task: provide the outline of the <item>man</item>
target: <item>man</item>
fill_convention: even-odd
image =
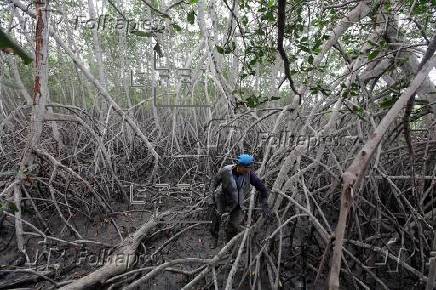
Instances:
[[[236,164],[228,165],[221,169],[214,178],[210,194],[210,217],[212,221],[210,229],[211,234],[214,238],[211,247],[214,248],[217,246],[219,229],[221,221],[221,217],[228,206],[230,209],[230,217],[228,225],[226,229],[226,237],[228,241],[242,229],[241,224],[244,216],[243,211],[243,205],[245,194],[250,188],[252,184],[260,193],[260,202],[264,214],[267,218],[271,218],[272,213],[267,204],[267,189],[263,183],[251,169],[254,163],[254,156],[247,154],[242,154],[237,157]],[[214,191],[221,183],[221,191]]]

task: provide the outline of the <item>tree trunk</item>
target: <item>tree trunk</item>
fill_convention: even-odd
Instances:
[[[364,173],[373,155],[387,130],[403,108],[404,108],[411,95],[415,94],[418,89],[427,76],[430,70],[436,63],[436,57],[434,56],[428,61],[418,73],[406,91],[402,94],[398,100],[382,120],[365,144],[361,150],[356,156],[352,163],[344,173],[342,177],[343,183],[342,182],[341,203],[340,212],[335,234],[335,242],[329,279],[329,290],[339,290],[339,278],[342,256],[342,249],[348,214],[351,208],[354,196],[354,192],[358,189]]]
[[[26,146],[20,165],[20,170],[16,177],[17,182],[14,187],[14,202],[17,209],[15,213],[15,225],[18,249],[26,256],[26,251],[24,247],[23,229],[21,217],[21,183],[25,177],[25,171],[32,165],[34,158],[32,151],[38,144],[42,133],[44,116],[46,111],[45,109],[48,93],[48,50],[49,28],[49,2],[48,0],[43,3],[39,1],[35,1],[36,9],[36,31],[35,40],[36,44],[35,51],[35,79],[33,91],[32,106],[32,111],[30,129]]]

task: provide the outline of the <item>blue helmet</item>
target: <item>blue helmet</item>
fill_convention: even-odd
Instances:
[[[237,161],[237,164],[242,166],[247,167],[252,166],[254,162],[254,157],[252,155],[248,154],[243,154],[239,155],[236,161]]]

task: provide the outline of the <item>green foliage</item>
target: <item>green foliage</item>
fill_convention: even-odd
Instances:
[[[310,88],[310,92],[313,94],[317,94],[317,93],[321,92],[325,95],[329,95],[331,94],[331,90],[329,88],[323,87],[321,83],[317,83],[319,84],[316,84],[316,86]]]
[[[0,49],[8,49],[12,50],[13,53],[18,55],[23,61],[26,65],[32,63],[33,59],[30,53],[28,52],[19,45],[15,41],[0,28]]]
[[[196,11],[192,10],[187,14],[187,21],[192,25],[194,24],[195,20],[195,12]]]
[[[226,43],[224,47],[222,47],[218,45],[216,45],[216,50],[217,48],[218,53],[223,54],[228,54],[232,53],[235,49],[236,48],[236,44],[233,40],[230,44]]]
[[[275,0],[268,0],[268,7],[271,8],[275,8],[277,4],[277,1]]]
[[[313,55],[310,55],[308,59],[308,63],[312,65],[314,60],[314,59]]]
[[[274,96],[270,98],[272,99],[263,98],[260,94],[258,95],[251,94],[248,98],[244,100],[246,105],[251,108],[253,108],[257,107],[262,104],[266,103],[267,101],[274,100],[278,100],[281,98]]]
[[[261,20],[266,20],[272,22],[276,21],[276,20],[275,16],[271,10],[269,11],[268,11],[264,14],[261,16]]]
[[[324,40],[328,39],[329,37],[328,35],[324,35],[321,37],[316,37],[316,38],[311,50],[312,50],[313,53],[316,54],[320,53],[321,49],[320,50],[321,44],[322,44]]]
[[[386,98],[382,100],[379,104],[380,107],[383,108],[391,108],[396,101],[395,99],[391,98]]]
[[[316,19],[312,22],[312,25],[319,28],[320,29],[321,29],[327,26],[327,25],[330,21],[327,19],[318,18]]]
[[[353,107],[353,113],[355,113],[358,117],[359,119],[364,120],[364,114],[365,116],[364,112],[365,112],[363,108],[363,107],[357,105]]]
[[[341,83],[341,87],[345,89],[344,90],[341,96],[342,98],[346,98],[350,96],[358,96],[359,94],[360,88],[358,84],[356,83],[352,83],[348,89],[345,83]]]
[[[182,29],[177,23],[172,23],[171,25],[175,31],[179,32],[183,30]]]
[[[4,211],[9,210],[12,214],[19,211],[18,210],[18,209],[14,202],[10,202],[6,201],[6,203],[4,203],[0,201],[0,213],[1,215]],[[7,206],[6,204],[7,202]]]
[[[224,48],[218,45],[216,45],[216,50],[217,48],[218,53],[223,54],[224,54]]]
[[[258,105],[262,103],[261,100],[261,95],[255,96],[257,95],[250,95],[246,100],[245,98],[245,102],[248,107],[253,108],[257,107]]]
[[[19,211],[15,203],[13,202],[8,202],[9,207],[8,205],[10,211],[13,213],[17,212]]]
[[[274,65],[281,65],[275,61],[281,57],[277,55],[277,0],[262,0],[256,1],[240,0],[238,21],[233,22],[233,30],[228,30],[228,7],[222,3],[217,6],[219,13],[225,12],[217,17],[215,25],[217,40],[225,39],[216,45],[217,52],[223,55],[225,65],[221,71],[224,77],[230,76],[231,69],[228,63],[233,53],[242,65],[239,86],[248,89],[254,87],[254,79],[259,77],[263,85],[240,97],[250,107],[255,107],[267,102],[268,90]],[[312,94],[322,93],[328,95],[333,93],[325,90],[332,82],[342,76],[345,60],[337,50],[331,49],[322,66],[314,67],[314,61],[320,53],[323,45],[328,39],[330,33],[340,19],[352,9],[354,4],[345,6],[340,9],[321,9],[314,7],[312,2],[301,0],[287,1],[285,32],[285,48],[290,64],[290,72],[297,86],[303,85],[309,71],[317,69],[314,81],[319,83],[307,83]],[[161,42],[162,49],[182,61],[180,52],[189,51],[201,36],[197,29],[184,30],[187,24],[195,25],[198,0],[189,0],[170,9],[171,21],[166,22],[172,32],[178,32],[173,46],[168,48]],[[54,78],[49,78],[51,92],[54,98],[61,100],[61,96],[68,96],[70,90],[74,87],[75,103],[84,95],[83,102],[91,107],[93,103],[92,97],[77,75],[72,63],[67,59],[62,60],[62,56],[56,56],[56,59],[49,59],[50,74],[54,72]],[[110,87],[122,85],[119,63],[119,34],[113,29],[113,23],[106,29],[97,31],[104,54],[105,71]],[[153,48],[150,39],[153,35],[150,31],[142,28],[132,32],[126,38],[125,71],[143,67],[144,59],[152,58]],[[342,50],[352,59],[357,57],[369,34],[373,32],[373,14],[362,21],[354,23],[341,37],[340,42]],[[431,35],[431,25],[434,21],[432,14],[436,0],[404,0],[402,13],[407,16],[412,9],[412,15],[422,26],[426,35]],[[76,44],[81,57],[94,74],[98,75],[95,66],[92,29],[80,29],[73,35],[80,35]],[[155,11],[145,12],[146,7],[139,1],[123,7],[123,12],[128,19],[169,18]],[[365,56],[369,62],[378,58],[386,51],[383,41],[373,44]],[[24,85],[30,88],[33,82],[31,66],[25,66],[20,63],[19,68]],[[413,37],[411,44],[421,43],[421,30],[413,29],[406,28],[401,30],[405,39]],[[396,98],[389,93],[380,96],[380,102],[373,104],[382,108],[390,108]],[[65,4],[67,14],[74,15],[87,6],[69,0]],[[349,98],[360,94],[360,87],[353,85],[348,90],[343,83],[342,90],[337,94]],[[146,94],[139,91],[130,95],[132,104],[136,104],[143,100]],[[285,104],[290,94],[288,86],[284,85],[280,89],[281,101]],[[119,103],[125,101],[123,89],[119,89],[112,93]],[[110,5],[106,5],[111,19],[120,18],[120,14]],[[19,88],[13,81],[13,77],[0,82],[9,88]],[[391,0],[382,3],[388,11],[398,9]],[[149,3],[157,9],[161,9],[161,1],[153,0]],[[59,32],[63,39],[67,39],[66,31]],[[208,86],[210,97],[216,92]],[[354,113],[361,114],[363,109],[357,108]],[[376,87],[373,94],[379,94],[380,88]],[[193,61],[196,66],[199,60],[194,57]],[[151,106],[148,101],[141,106]],[[53,48],[50,57],[57,52]],[[230,7],[233,2],[225,0]],[[400,60],[395,64],[400,66]],[[62,82],[67,83],[65,88]],[[335,4],[330,1],[328,5]],[[91,93],[95,90],[91,87]]]
[[[370,61],[375,59],[380,52],[380,50],[378,49],[376,49],[372,51],[368,54],[368,60]]]
[[[419,0],[417,1],[407,0],[407,4],[411,6],[410,7],[414,4],[413,12],[412,10],[411,12],[412,14],[417,15],[425,15],[432,12],[431,11],[431,10],[436,8],[436,0]]]
[[[281,98],[277,96],[273,96],[269,99],[265,97],[262,96],[262,94],[256,94],[252,93],[248,90],[240,89],[233,91],[233,93],[239,95],[242,100],[248,107],[253,108],[257,107],[262,104],[267,103],[265,102],[276,100],[280,100]],[[248,95],[248,97],[245,96]]]
[[[380,52],[387,48],[388,45],[385,40],[383,40],[379,42],[381,43],[374,44],[370,43],[374,47],[370,53],[368,55],[368,59],[369,61],[373,60],[378,56]]]

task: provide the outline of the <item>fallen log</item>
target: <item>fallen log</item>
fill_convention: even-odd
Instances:
[[[59,289],[67,290],[78,289],[95,289],[106,282],[109,279],[116,275],[120,275],[133,267],[138,261],[136,251],[141,242],[149,231],[157,225],[158,225],[160,219],[167,215],[170,212],[164,212],[152,218],[139,229],[128,237],[116,247],[113,253],[102,267],[87,275]]]

